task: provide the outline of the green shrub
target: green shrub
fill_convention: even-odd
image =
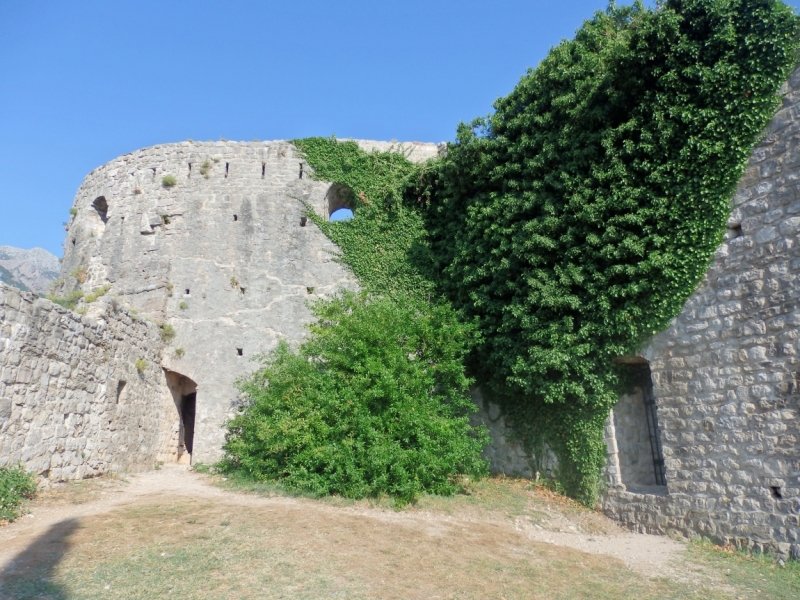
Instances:
[[[162,177],[162,186],[166,188],[171,188],[177,184],[177,180],[174,175],[169,174]]]
[[[179,309],[184,310],[188,309],[189,307],[188,303],[184,301],[181,301],[179,304]]]
[[[176,335],[176,331],[172,325],[168,323],[159,324],[160,336],[163,341],[168,343],[174,339]]]
[[[320,300],[310,305],[319,322],[311,325],[309,339],[295,353],[283,342],[269,357],[265,357],[258,372],[240,381],[239,386],[252,402],[229,423],[223,458],[218,467],[224,472],[239,472],[261,481],[278,481],[289,488],[318,495],[335,494],[355,498],[389,495],[401,503],[412,501],[425,491],[444,495],[459,490],[457,475],[481,476],[488,470],[480,454],[489,437],[484,427],[472,428],[467,416],[476,409],[466,395],[470,381],[465,375],[462,359],[471,344],[472,328],[461,323],[449,307],[424,305],[409,298],[405,302],[345,292],[331,301]]]
[[[176,357],[181,358],[185,355],[185,350],[182,348],[177,348],[176,350],[175,348],[174,354]]]
[[[78,213],[78,209],[74,207],[73,207],[69,209],[69,214],[72,216],[76,216]]]
[[[0,520],[14,521],[19,515],[19,511],[23,500],[33,498],[37,489],[37,482],[34,474],[26,472],[22,467],[0,467]]]
[[[135,366],[137,370],[140,374],[144,372],[147,368],[148,364],[146,360],[140,358],[135,362]]]

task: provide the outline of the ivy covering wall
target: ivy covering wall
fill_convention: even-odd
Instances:
[[[468,359],[470,371],[501,405],[533,455],[546,443],[559,456],[558,482],[569,495],[589,504],[595,501],[605,456],[602,427],[621,390],[613,359],[636,352],[674,317],[700,281],[724,233],[730,199],[753,146],[779,102],[778,90],[798,61],[798,17],[779,0],[667,0],[651,10],[640,3],[599,12],[582,26],[573,40],[562,42],[505,97],[496,101],[492,115],[461,126],[445,157],[420,167],[395,154],[361,152],[355,144],[317,138],[296,141],[319,178],[345,185],[353,192],[354,220],[332,224],[315,215],[316,222],[342,249],[342,256],[368,288],[446,298],[464,320],[477,322],[480,337]]]

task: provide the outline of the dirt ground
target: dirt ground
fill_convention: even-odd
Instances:
[[[157,597],[163,594],[208,598],[271,597],[425,598],[688,597],[736,597],[711,573],[685,560],[686,544],[666,537],[627,533],[598,513],[583,510],[546,491],[520,493],[512,484],[498,487],[512,495],[499,498],[429,501],[401,511],[365,503],[341,503],[280,496],[267,497],[223,488],[212,478],[175,465],[121,480],[106,479],[55,486],[29,507],[30,514],[0,529],[0,598]]]

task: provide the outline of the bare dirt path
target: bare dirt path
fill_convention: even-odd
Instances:
[[[229,491],[210,484],[207,476],[195,473],[183,466],[169,465],[159,470],[131,476],[127,481],[113,481],[92,489],[89,501],[79,504],[59,502],[48,498],[33,503],[30,514],[13,523],[0,528],[0,572],[7,574],[26,568],[17,558],[37,539],[59,523],[107,513],[116,509],[167,498],[192,498],[245,507],[291,507],[323,514],[328,519],[335,520],[337,515],[360,516],[389,524],[412,524],[425,529],[464,527],[488,522],[499,527],[511,529],[532,541],[572,548],[592,554],[605,555],[620,559],[630,569],[647,576],[657,573],[679,581],[687,581],[687,572],[683,564],[684,544],[666,537],[637,534],[622,530],[609,520],[599,515],[591,515],[599,527],[588,533],[576,517],[555,508],[543,508],[543,519],[535,522],[528,518],[502,519],[470,511],[448,514],[433,510],[395,510],[360,506],[338,506],[301,498],[281,497],[266,497]]]

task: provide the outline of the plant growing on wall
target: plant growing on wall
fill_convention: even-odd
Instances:
[[[614,357],[634,352],[677,314],[702,277],[717,246],[722,242],[730,199],[757,136],[770,119],[778,102],[777,91],[797,61],[798,21],[789,7],[776,0],[668,0],[649,10],[639,3],[598,13],[570,40],[557,45],[537,68],[528,72],[510,95],[495,102],[495,114],[460,127],[435,178],[436,191],[427,217],[440,283],[457,307],[478,320],[485,339],[474,354],[473,371],[489,384],[531,449],[546,442],[560,459],[560,481],[571,495],[589,504],[594,499],[605,454],[602,426],[618,396]]]
[[[177,184],[177,180],[174,175],[169,174],[162,177],[162,186],[166,188],[171,188]]]
[[[140,374],[143,374],[146,369],[148,365],[147,361],[141,358],[135,362],[135,366],[137,370]]]
[[[168,343],[174,339],[176,335],[176,331],[172,325],[168,323],[159,323],[160,335],[162,341]]]
[[[497,101],[493,115],[459,127],[456,144],[449,144],[446,157],[424,168],[361,152],[355,144],[317,138],[295,141],[318,177],[349,187],[356,217],[345,223],[329,223],[312,213],[311,217],[342,250],[341,260],[351,266],[366,288],[428,294],[445,293],[465,319],[477,321],[482,338],[470,358],[471,370],[502,405],[530,452],[546,443],[559,457],[558,481],[569,494],[590,505],[594,502],[606,453],[601,430],[620,389],[612,359],[633,352],[677,314],[701,278],[723,234],[730,200],[751,148],[777,106],[777,91],[797,61],[798,21],[791,9],[777,0],[668,0],[649,10],[640,3],[598,13],[577,32],[575,39],[559,44],[537,68],[528,72],[510,95]]]

